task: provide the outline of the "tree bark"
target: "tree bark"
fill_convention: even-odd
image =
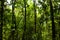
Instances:
[[[15,14],[14,10],[15,6],[15,0],[12,0],[12,24],[11,29],[11,33],[8,39],[9,40],[17,40],[16,36],[17,32],[16,34],[17,29],[16,22],[16,18],[14,12]]]
[[[51,15],[52,27],[52,40],[56,40],[55,37],[56,39],[55,30],[55,25],[54,20],[54,16],[53,12],[54,14],[53,10],[52,1],[50,0],[50,11]]]
[[[3,28],[3,21],[5,20],[3,20],[4,8],[4,0],[1,0],[1,7],[0,11],[1,19],[0,20],[1,22],[0,26],[1,24],[0,29],[0,40],[2,40],[2,36],[3,36],[2,32]]]
[[[23,31],[24,29],[23,33],[22,40],[26,40],[26,35],[25,37],[26,31],[26,0],[24,0],[24,9],[25,7],[24,11],[25,10],[24,14],[25,12],[24,19],[24,28]]]
[[[34,16],[35,20],[34,18],[35,24],[35,34],[36,32],[36,0],[34,2],[34,14],[35,18]]]

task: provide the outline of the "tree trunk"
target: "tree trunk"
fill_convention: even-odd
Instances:
[[[56,37],[55,32],[55,28],[54,17],[53,10],[52,1],[50,0],[50,9],[51,15],[52,27],[52,40],[57,40],[55,39]]]
[[[8,39],[9,40],[17,40],[16,36],[17,32],[16,34],[17,29],[16,22],[16,18],[14,12],[15,14],[14,10],[15,6],[15,0],[12,0],[12,24],[11,29],[11,33]]]
[[[2,32],[3,28],[3,20],[4,8],[4,0],[1,0],[1,4],[0,15],[1,19],[0,20],[1,21],[0,28],[0,40],[2,40],[2,36],[3,36]]]
[[[36,0],[34,2],[34,14],[35,18],[34,16],[35,20],[34,18],[35,24],[35,34],[36,32]]]
[[[25,7],[24,11],[25,9],[24,21],[24,28],[23,31],[24,29],[23,33],[22,40],[26,40],[26,35],[25,37],[26,31],[26,0],[24,0],[24,9]]]
[[[35,32],[35,36],[36,34],[36,0],[33,0],[34,12],[34,20],[35,30],[34,28]],[[38,37],[34,36],[34,39],[37,40],[37,38]]]

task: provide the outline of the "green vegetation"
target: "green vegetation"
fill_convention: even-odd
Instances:
[[[60,40],[60,0],[0,0],[0,40]]]

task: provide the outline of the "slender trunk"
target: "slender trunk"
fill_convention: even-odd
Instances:
[[[17,30],[16,22],[16,18],[14,12],[15,14],[14,10],[15,4],[15,0],[12,0],[12,24],[11,29],[11,33],[8,39],[9,40],[16,40],[16,28]]]
[[[2,40],[2,36],[3,36],[2,32],[3,28],[3,20],[4,8],[4,0],[1,0],[1,7],[0,11],[1,19],[0,18],[1,22],[0,26],[1,24],[0,29],[0,40]]]
[[[26,31],[26,0],[24,0],[24,6],[25,10],[24,8],[25,12],[24,21],[24,29],[23,33],[22,40],[25,40],[26,36],[25,37]]]
[[[36,34],[36,0],[33,0],[34,12],[34,20],[35,30],[34,28],[35,32],[35,36]],[[34,39],[37,40],[37,38],[38,37],[34,36]]]
[[[56,37],[55,32],[55,28],[54,17],[53,10],[52,1],[50,0],[50,9],[51,15],[52,27],[52,40],[57,40],[55,39]]]
[[[36,32],[36,0],[34,2],[34,14],[35,18],[34,16],[35,20],[34,18],[35,24],[35,34]]]

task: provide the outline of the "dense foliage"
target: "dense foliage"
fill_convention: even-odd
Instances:
[[[0,0],[0,40],[60,40],[60,0]]]

